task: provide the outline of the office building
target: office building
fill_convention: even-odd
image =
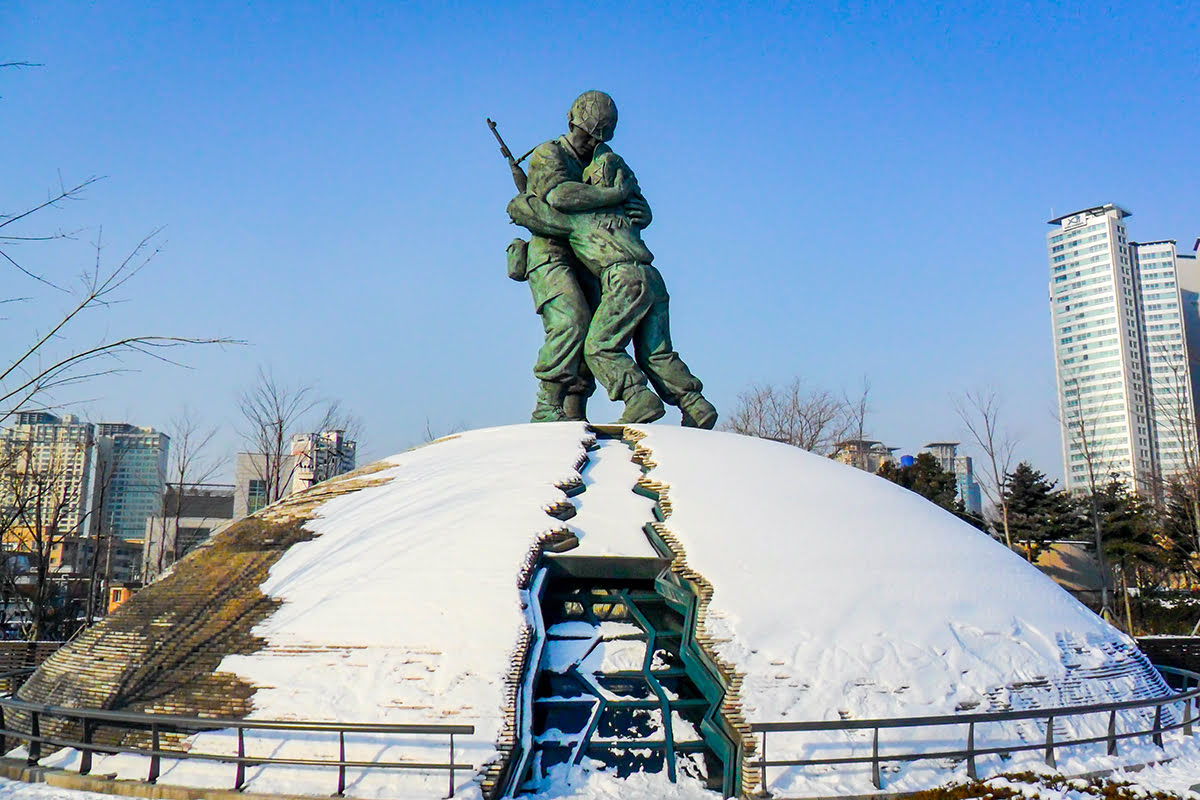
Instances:
[[[254,513],[269,503],[308,488],[324,480],[354,470],[356,463],[356,442],[346,438],[344,431],[333,431],[294,435],[291,440],[289,451],[283,455],[277,468],[268,464],[268,458],[262,453],[238,453],[235,466],[234,516],[239,519]]]
[[[1180,273],[1194,267],[1195,258],[1179,258],[1173,241],[1130,242],[1125,221],[1131,213],[1110,203],[1049,220],[1055,227],[1047,236],[1050,265],[1050,297],[1066,490],[1087,492],[1093,480],[1105,484],[1113,474],[1143,495],[1157,496],[1167,478],[1179,470],[1186,446],[1195,447],[1195,410]],[[1199,289],[1200,277],[1187,282]]]
[[[1140,308],[1144,337],[1152,437],[1151,442],[1156,477],[1167,478],[1183,471],[1196,461],[1195,392],[1188,346],[1182,285],[1185,281],[1184,273],[1195,270],[1195,257],[1180,259],[1174,240],[1132,243],[1132,250],[1140,297]]]
[[[181,493],[176,487],[168,487],[164,497],[162,514],[146,519],[142,560],[142,575],[145,581],[152,580],[177,561],[204,541],[217,528],[234,518],[234,485],[206,485],[185,486]]]
[[[125,423],[101,423],[96,426],[96,485],[95,490],[96,524],[103,533],[127,542],[142,542],[148,517],[161,513],[170,438],[150,427],[139,427]]]
[[[841,441],[834,445],[834,453],[829,457],[840,462],[875,474],[884,463],[895,463],[894,452],[899,448],[889,447],[879,441],[860,439]]]
[[[319,433],[301,434],[294,436],[291,443],[291,454],[295,461],[295,474],[292,491],[300,491],[337,475],[344,474],[355,469],[356,463],[356,442],[349,440],[341,429]]]
[[[956,478],[956,496],[967,512],[982,517],[982,490],[973,473],[973,462],[971,457],[958,455],[959,442],[929,442],[924,447],[924,452],[928,452],[936,458],[942,470],[953,473]]]

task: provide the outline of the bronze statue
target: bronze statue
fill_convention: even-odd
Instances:
[[[651,211],[629,166],[606,145],[615,131],[618,113],[610,96],[594,90],[577,97],[568,115],[569,133],[532,149],[526,185],[522,186],[523,171],[501,140],[502,151],[509,162],[520,194],[507,206],[511,219],[531,232],[531,241],[515,240],[509,247],[509,276],[528,281],[547,336],[534,371],[540,382],[533,422],[584,418],[585,401],[594,389],[593,373],[613,399],[625,404],[620,423],[652,422],[665,414],[663,402],[680,407],[685,426],[713,428],[718,412],[701,394],[702,385],[673,350],[669,328],[669,297],[659,271],[652,264],[653,256],[642,240],[640,231],[651,223]],[[633,343],[634,358],[626,350]]]

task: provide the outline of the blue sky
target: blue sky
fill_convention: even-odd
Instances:
[[[503,212],[513,186],[483,120],[494,117],[515,151],[563,133],[565,111],[579,91],[600,87],[615,96],[622,117],[613,145],[633,166],[656,215],[646,238],[669,285],[676,345],[719,408],[730,409],[747,385],[802,377],[817,386],[854,391],[865,374],[872,384],[871,434],[910,453],[929,440],[964,437],[951,398],[969,387],[996,386],[1023,456],[1053,475],[1061,474],[1046,288],[1045,221],[1055,214],[1112,201],[1132,210],[1132,238],[1193,240],[1200,232],[1197,165],[1200,12],[1194,4],[735,4],[101,3],[8,2],[0,5],[0,59],[39,62],[41,68],[0,71],[0,171],[6,213],[38,200],[57,182],[107,175],[82,201],[42,218],[44,228],[82,229],[79,239],[21,251],[33,268],[66,281],[87,265],[99,226],[110,261],[160,225],[166,248],[117,305],[93,315],[74,336],[141,332],[240,338],[249,347],[192,351],[185,369],[143,362],[138,373],[101,380],[62,398],[91,419],[122,419],[165,428],[184,403],[224,431],[222,448],[235,450],[236,395],[264,364],[285,380],[309,382],[363,417],[365,454],[380,457],[421,440],[424,431],[523,422],[533,406],[531,366],[542,334],[526,287],[505,278],[504,247],[516,233]],[[0,272],[2,292],[36,295],[5,324],[5,336],[45,323],[66,301]],[[593,418],[616,417],[616,407],[598,402]]]

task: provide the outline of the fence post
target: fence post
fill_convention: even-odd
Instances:
[[[237,729],[238,745],[238,754],[237,769],[235,779],[235,791],[242,791],[245,781],[245,764],[244,759],[245,755],[244,730],[240,725]]]
[[[454,734],[450,732],[449,737],[450,767],[449,774],[449,789],[448,798],[454,797],[455,792],[454,777],[455,751],[454,738]]]
[[[160,758],[158,753],[160,744],[159,735],[159,729],[157,723],[151,723],[151,748],[152,752],[150,760],[150,767],[147,781],[152,784],[156,782],[160,772]]]
[[[1045,763],[1052,768],[1056,768],[1056,764],[1054,752],[1053,723],[1054,718],[1051,714],[1047,719],[1046,744]]]
[[[767,739],[768,731],[761,731],[762,739],[762,749],[760,759],[760,789],[758,793],[758,797],[771,797],[770,793],[767,787]]]
[[[337,796],[340,797],[344,795],[346,775],[345,760],[346,762],[345,741],[345,732],[341,730],[338,731],[339,739],[339,763]]]
[[[975,754],[975,724],[973,721],[969,724],[967,744],[967,771],[968,777],[972,780],[978,780],[976,765]]]
[[[40,739],[41,735],[39,711],[31,711],[31,725],[30,736],[31,734],[27,763],[28,766],[35,766],[40,758],[41,744]]]
[[[1183,711],[1184,715],[1184,724],[1183,729],[1184,735],[1188,736],[1192,735],[1193,722],[1192,713],[1192,703],[1190,699],[1184,701],[1184,707]]]
[[[875,727],[873,730],[872,755],[872,782],[876,789],[882,789],[880,773],[880,768],[878,747],[879,741],[879,728]]]
[[[1162,704],[1160,703],[1155,706],[1155,713],[1153,729],[1153,741],[1155,745],[1161,748],[1163,746],[1162,729],[1161,725],[1162,721]]]
[[[82,748],[79,774],[84,775],[89,774],[92,766],[92,750],[87,747]],[[82,721],[82,740],[85,745],[90,744],[92,739],[92,720],[85,717]]]
[[[1116,734],[1116,709],[1112,709],[1110,713],[1107,736],[1107,755],[1114,756],[1118,754],[1118,750]]]

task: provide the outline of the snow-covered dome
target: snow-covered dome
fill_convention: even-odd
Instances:
[[[271,602],[250,630],[254,642],[226,653],[212,671],[245,688],[245,713],[252,717],[474,724],[477,733],[459,748],[479,771],[459,792],[536,788],[557,764],[623,750],[648,768],[664,768],[663,745],[678,760],[669,767],[736,791],[747,788],[744,762],[754,746],[748,723],[919,715],[1088,703],[1164,695],[1167,687],[1131,641],[994,540],[922,498],[883,479],[785,445],[731,434],[661,426],[606,427],[561,423],[493,428],[454,435],[385,460],[363,474],[326,484],[225,530],[83,640],[90,649],[122,621],[182,592],[189,568],[233,541],[280,550],[254,584]],[[46,665],[57,678],[30,681],[29,699],[60,701],[69,653]],[[282,541],[273,527],[303,519],[302,534]],[[445,790],[442,776],[426,781],[430,797]],[[350,793],[376,792],[365,778]]]

